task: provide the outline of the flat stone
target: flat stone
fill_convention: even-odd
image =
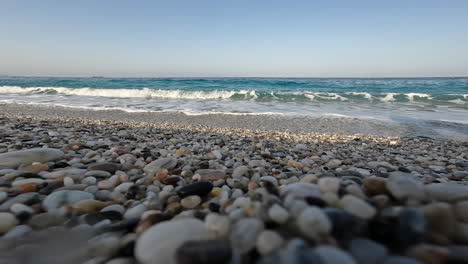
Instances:
[[[177,264],[177,259],[176,252],[185,242],[192,241],[208,240],[212,238],[212,236],[204,227],[203,222],[196,219],[184,218],[160,223],[153,226],[147,230],[138,238],[135,249],[135,258],[143,264],[158,264],[162,263],[167,264]]]
[[[428,227],[431,232],[438,233],[452,240],[456,232],[456,225],[457,221],[452,209],[452,205],[445,203],[438,203],[432,203],[427,205],[423,207],[423,211],[426,217],[428,223]]]
[[[352,195],[345,195],[340,201],[339,203],[341,208],[350,214],[363,219],[369,219],[373,218],[376,214],[377,213],[376,209],[366,202]]]
[[[178,163],[176,159],[170,158],[161,158],[146,165],[143,169],[145,173],[154,175],[156,173],[164,169],[170,170],[176,167]]]
[[[232,255],[232,251],[230,246],[227,241],[215,240],[204,240],[202,241],[188,241],[182,244],[177,250],[175,254],[178,264],[216,264],[229,263]]]
[[[229,239],[233,248],[237,249],[242,254],[246,253],[255,248],[257,239],[260,234],[264,228],[264,224],[259,220],[255,218],[244,218],[239,220],[233,225]]]
[[[201,176],[201,180],[204,181],[214,181],[222,179],[224,179],[228,176],[222,170],[206,169],[200,169],[196,171],[195,170],[195,174],[199,174]]]
[[[34,148],[32,149],[9,152],[0,154],[0,167],[16,168],[22,165],[28,165],[34,162],[46,163],[47,162],[63,159],[64,155],[62,151],[56,149],[46,148]]]
[[[424,200],[426,197],[425,189],[422,183],[414,179],[413,179],[411,175],[406,176],[402,176],[400,172],[400,174],[394,174],[390,176],[386,184],[386,188],[392,196],[401,201],[408,200]]]
[[[90,199],[94,198],[92,194],[87,192],[82,191],[68,190],[63,190],[61,191],[57,191],[50,194],[45,198],[42,204],[44,208],[48,211],[56,210],[66,205],[72,205],[82,200]]]
[[[109,178],[112,174],[110,172],[101,170],[91,170],[87,172],[83,175],[88,177],[90,176],[100,178]]]
[[[439,201],[451,203],[463,200],[468,200],[468,185],[463,185],[443,183],[433,183],[431,184],[425,185],[425,189],[431,198]]]
[[[213,183],[206,181],[200,181],[198,182],[192,183],[184,186],[177,191],[177,194],[182,197],[193,195],[203,196],[208,194],[212,191],[213,187]]]

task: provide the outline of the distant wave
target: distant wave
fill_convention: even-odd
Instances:
[[[437,94],[415,93],[380,93],[358,92],[321,92],[299,91],[275,91],[253,90],[187,90],[177,89],[179,90],[140,88],[142,89],[118,89],[78,88],[56,87],[30,87],[8,86],[0,86],[0,94],[39,95],[89,96],[94,97],[123,98],[169,99],[206,100],[240,100],[263,101],[302,102],[391,102],[414,103],[445,104],[464,105],[468,105],[468,94]]]

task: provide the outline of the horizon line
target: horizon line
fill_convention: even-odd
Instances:
[[[16,75],[0,74],[0,78],[3,77],[15,77],[38,78],[101,78],[105,79],[120,78],[124,79],[139,78],[169,79],[193,79],[197,78],[216,79],[226,79],[230,78],[234,79],[239,78],[246,78],[269,79],[333,79],[413,79],[436,78],[468,78],[468,75],[464,76],[413,76],[409,77],[397,76],[389,76],[367,77],[357,76],[359,77],[336,77],[338,76],[330,77],[304,77],[306,76],[298,77],[276,76],[216,76],[103,76],[99,75],[91,76],[64,76],[42,75]]]

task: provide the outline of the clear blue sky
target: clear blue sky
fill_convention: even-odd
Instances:
[[[331,77],[424,76],[468,76],[468,0],[420,0],[367,1],[349,0],[337,1],[329,0],[279,1],[243,0],[227,1],[219,0],[155,1],[134,0],[1,0],[0,5],[0,74],[20,75],[71,76],[238,76]]]

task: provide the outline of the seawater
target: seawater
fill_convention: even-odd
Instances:
[[[0,103],[35,104],[89,109],[93,110],[116,109],[132,112],[182,112],[188,114],[247,114],[256,115],[267,114],[287,116],[345,116],[382,119],[400,122],[441,121],[468,123],[468,78],[290,78],[100,78],[0,77]]]

